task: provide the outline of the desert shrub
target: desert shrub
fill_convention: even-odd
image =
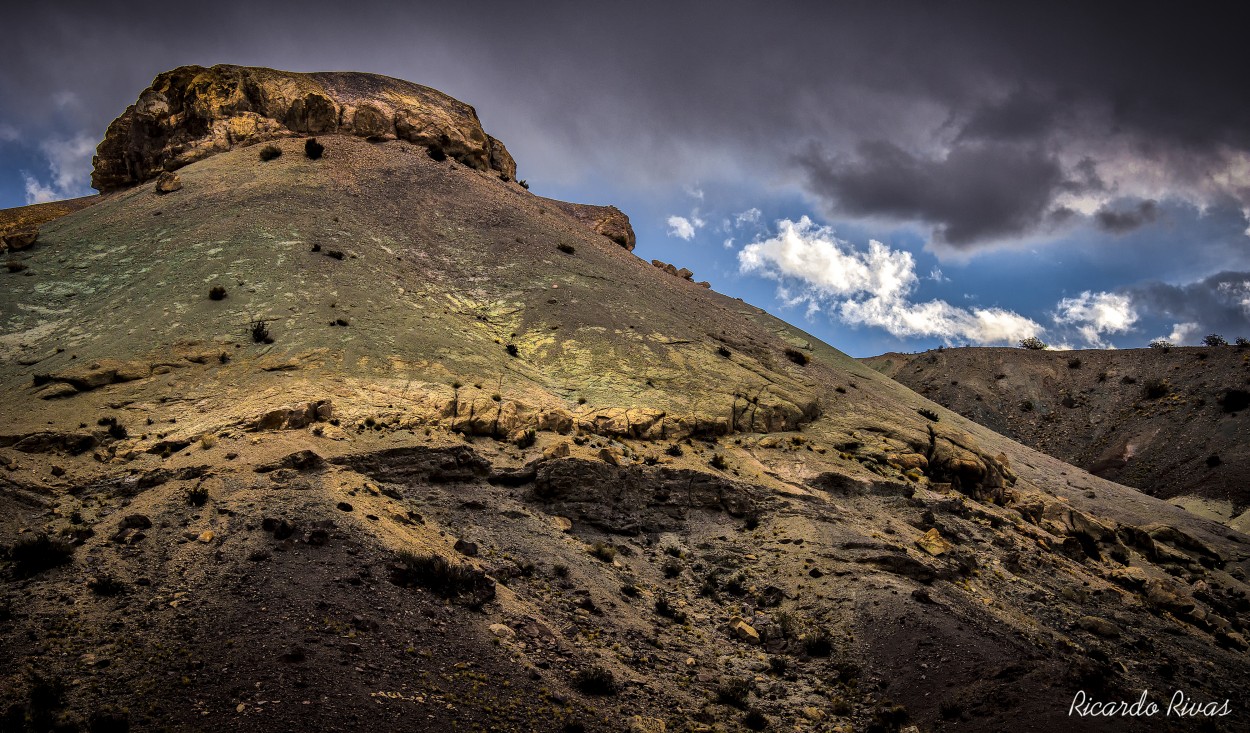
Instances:
[[[615,695],[619,690],[614,676],[611,671],[601,665],[596,665],[584,670],[580,670],[573,675],[573,687],[584,694],[604,696]]]
[[[1030,350],[1044,350],[1048,347],[1046,343],[1036,336],[1031,336],[1019,341],[1019,347]]]
[[[109,573],[99,573],[88,581],[87,586],[96,595],[108,597],[115,596],[125,592],[127,588],[126,584],[115,576]]]
[[[572,255],[576,251],[574,246],[566,243],[561,243],[557,245],[557,249],[561,252]]]
[[[736,678],[723,681],[715,690],[716,699],[718,703],[744,709],[746,708],[751,690],[750,680],[745,678]]]
[[[1235,413],[1250,407],[1250,393],[1245,390],[1237,389],[1228,389],[1217,401],[1225,413]]]
[[[1157,339],[1150,342],[1148,347],[1155,349],[1170,349],[1175,345],[1164,339]]]
[[[200,507],[205,505],[209,497],[208,490],[202,486],[197,486],[188,490],[186,496],[187,503],[192,506]]]
[[[327,250],[323,253],[327,256],[337,260],[341,261],[346,257],[345,253],[340,250]]]
[[[962,716],[964,709],[963,705],[957,701],[953,700],[947,700],[939,704],[938,712],[942,719],[949,720],[959,719]]]
[[[68,563],[72,558],[74,547],[42,533],[20,537],[6,552],[16,577],[31,577],[49,569]]]
[[[1221,458],[1216,454],[1211,454],[1205,461],[1207,468],[1214,468],[1220,466],[1223,462]]]
[[[727,463],[722,455],[718,453],[714,453],[708,464],[719,470],[723,470],[727,468]]]
[[[529,190],[529,185],[527,181],[523,179],[518,181],[518,182],[524,189]]]
[[[804,633],[801,637],[800,640],[804,650],[809,656],[818,657],[826,657],[831,654],[833,646],[831,637],[828,632],[821,628],[813,628]]]
[[[506,347],[506,351],[509,356],[515,357],[519,357],[519,352],[518,347],[514,344],[509,343]]]
[[[612,562],[615,558],[617,552],[616,548],[609,544],[602,542],[596,542],[587,550],[590,555],[604,562]]]
[[[757,731],[765,730],[769,724],[768,718],[758,710],[751,709],[742,718],[742,722],[743,726],[750,730]]]
[[[1132,376],[1127,375],[1121,378],[1121,383],[1127,385],[1132,385],[1137,383],[1137,379]]]
[[[115,420],[109,424],[107,432],[110,437],[117,440],[121,440],[128,437],[128,431],[126,427]]]
[[[1019,407],[1022,412],[1030,412],[1034,410],[1034,403],[1030,400],[1024,400],[1020,403]]]
[[[667,558],[662,564],[661,568],[665,577],[671,579],[676,578],[681,575],[683,568],[682,562],[675,558]]]
[[[222,285],[214,285],[209,292],[209,299],[215,301],[220,301],[227,297],[227,291]]]
[[[640,596],[640,590],[636,584],[632,583],[628,583],[621,586],[620,591],[623,595],[633,598]]]
[[[569,568],[563,564],[556,564],[552,566],[552,572],[555,577],[560,578],[567,578],[569,574]]]
[[[15,273],[23,271],[26,269],[26,265],[19,260],[14,258],[10,258],[5,263],[7,270],[11,273]]]
[[[1248,340],[1244,337],[1237,337],[1234,343],[1238,348],[1242,348],[1250,346],[1250,340]]]
[[[1109,376],[1108,372],[1104,371],[1100,371],[1096,378],[1096,382],[1102,383],[1106,382]]]
[[[279,157],[282,155],[282,150],[275,145],[265,145],[259,152],[259,158],[263,161],[270,161]]]
[[[687,614],[671,604],[667,597],[661,595],[656,598],[653,608],[656,614],[662,617],[667,618],[679,624],[685,623],[687,619]]]
[[[1159,379],[1152,379],[1147,381],[1143,387],[1143,396],[1147,399],[1158,399],[1167,395],[1170,391],[1170,387],[1166,381]]]
[[[1212,333],[1203,338],[1204,345],[1211,347],[1227,346],[1228,342],[1221,335]]]
[[[534,445],[536,441],[536,433],[532,428],[524,432],[520,437],[518,437],[515,443],[517,447],[523,449],[528,448]]]
[[[269,344],[273,343],[273,339],[271,335],[266,322],[260,319],[257,319],[250,322],[248,327],[250,337],[254,343],[260,343]]]
[[[667,447],[665,451],[667,455],[674,457],[681,457],[684,453],[682,447],[678,444],[675,443]]]
[[[783,676],[790,670],[790,663],[788,658],[782,655],[774,655],[769,657],[768,664],[770,673],[779,676]]]
[[[480,571],[468,565],[450,562],[441,556],[433,554],[421,555],[410,552],[401,552],[393,569],[392,580],[395,584],[407,587],[417,586],[449,599],[466,600],[474,607],[494,597],[494,583]]]
[[[1068,360],[1067,364],[1069,369],[1080,369],[1083,363],[1081,358],[1077,357],[1073,357]]]
[[[810,356],[805,352],[795,348],[787,348],[784,353],[788,359],[797,365],[804,366],[810,362]]]
[[[723,346],[719,346],[717,349],[717,354],[722,357],[727,358],[731,356],[732,352],[727,348]]]
[[[920,415],[933,422],[937,422],[940,420],[940,416],[933,410],[926,408],[919,408],[917,411]]]
[[[316,138],[309,138],[305,144],[305,153],[306,157],[312,160],[319,160],[323,155],[325,150],[324,145],[320,144]]]

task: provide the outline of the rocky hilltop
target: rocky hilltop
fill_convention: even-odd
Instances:
[[[1242,531],[1250,527],[1250,517],[1242,516],[1250,503],[1250,487],[1245,480],[1250,463],[1250,349],[1227,346],[1057,352],[1002,348],[945,349],[917,354],[887,354],[864,361],[925,396],[1000,433],[1099,475],[1234,524]]]
[[[220,65],[211,67],[185,66],[159,75],[131,106],[110,125],[93,161],[92,187],[104,192],[125,188],[234,147],[295,135],[343,133],[375,141],[399,139],[424,147],[435,157],[449,157],[478,170],[496,172],[504,181],[515,179],[515,163],[502,143],[485,133],[473,107],[431,88],[384,76],[350,72],[293,73],[263,68]]]
[[[10,255],[0,304],[0,726],[5,730],[390,730],[592,731],[1103,730],[1106,722],[1067,715],[1078,690],[1108,701],[1179,687],[1193,700],[1235,702],[1212,726],[1241,731],[1250,721],[1240,697],[1250,680],[1245,535],[1037,452],[939,406],[767,313],[694,282],[692,273],[635,258],[619,211],[542,200],[511,179],[468,107],[418,86],[359,74],[296,74],[218,66],[165,73],[111,128],[96,165],[101,194],[87,208],[5,214],[10,221],[43,221]],[[1153,729],[1160,720],[1124,719],[1122,729]],[[438,136],[412,134],[418,114]]]

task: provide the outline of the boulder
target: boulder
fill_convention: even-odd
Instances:
[[[942,537],[937,528],[930,528],[920,539],[916,540],[916,545],[929,554],[936,557],[944,554],[953,549],[953,545],[949,541]]]
[[[36,229],[26,229],[7,233],[3,235],[2,240],[8,250],[15,251],[24,249],[34,244],[37,240],[40,232]]]
[[[178,191],[183,187],[179,175],[169,171],[164,171],[157,179],[155,186],[155,192],[162,195]]]
[[[728,625],[729,633],[735,638],[746,643],[756,645],[760,644],[761,640],[759,634],[754,627],[747,623],[742,618],[734,616],[730,621]]]

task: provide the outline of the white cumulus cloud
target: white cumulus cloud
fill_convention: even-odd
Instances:
[[[778,281],[778,295],[791,305],[807,303],[811,313],[813,305],[829,304],[828,310],[848,324],[882,328],[896,337],[937,337],[949,343],[1012,344],[1025,337],[1043,333],[1045,329],[1031,319],[1001,308],[961,308],[940,300],[915,302],[910,299],[919,282],[911,253],[893,249],[873,239],[865,251],[837,238],[831,228],[818,226],[805,216],[798,221],[780,220],[776,236],[746,245],[738,254],[741,272],[756,273]]]
[[[1098,348],[1108,347],[1104,335],[1126,333],[1132,329],[1139,316],[1130,296],[1117,293],[1084,291],[1076,297],[1063,299],[1057,304],[1054,320],[1057,324],[1075,327],[1088,345]]]
[[[90,192],[88,186],[92,158],[95,148],[95,142],[83,132],[71,138],[53,138],[40,143],[40,149],[48,164],[50,179],[42,180],[28,173],[23,173],[27,203],[31,204],[85,195]]]
[[[689,241],[693,239],[698,229],[705,227],[705,222],[699,215],[698,209],[694,209],[688,217],[673,215],[667,219],[668,231],[668,235]]]
[[[1200,327],[1198,323],[1194,322],[1175,323],[1173,329],[1166,339],[1169,343],[1179,345],[1193,344],[1197,343]]]

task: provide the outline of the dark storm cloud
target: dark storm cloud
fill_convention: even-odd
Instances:
[[[1131,288],[1127,291],[1137,309],[1164,317],[1177,323],[1193,323],[1198,325],[1197,339],[1209,332],[1221,333],[1231,341],[1234,337],[1250,336],[1250,272],[1222,272],[1196,282],[1176,285],[1159,282],[1148,283]]]
[[[1127,233],[1154,221],[1157,216],[1157,201],[1147,200],[1132,208],[1127,209],[1108,207],[1104,207],[1094,213],[1094,219],[1098,226],[1109,233],[1118,234]]]
[[[862,144],[854,161],[837,160],[819,155],[805,157],[801,162],[808,172],[813,191],[837,202],[842,211],[854,215],[935,222],[935,235],[943,242],[960,248],[996,237],[1013,237],[1029,231],[1042,221],[1056,192],[1069,183],[1055,157],[1042,151],[1001,144],[960,145],[944,158],[919,158],[886,141]]]
[[[1105,183],[1110,195],[1123,196],[1135,160],[1163,167],[1163,184],[1193,197],[1250,147],[1250,63],[1238,24],[1214,10],[1181,13],[1173,3],[931,3],[628,3],[610,7],[570,2],[424,4],[307,2],[268,4],[221,1],[209,4],[136,3],[112,8],[96,3],[25,4],[6,13],[6,40],[0,61],[0,123],[12,126],[30,145],[48,134],[101,136],[105,127],[158,72],[183,63],[242,63],[300,70],[353,69],[384,73],[435,86],[477,106],[488,129],[509,144],[529,177],[566,181],[609,179],[640,187],[727,177],[778,180],[805,188],[836,215],[906,217],[964,248],[1023,235],[1059,220],[1057,197]],[[798,155],[815,144],[830,152],[819,158]],[[71,102],[57,104],[55,93],[72,92]]]

